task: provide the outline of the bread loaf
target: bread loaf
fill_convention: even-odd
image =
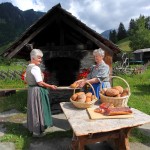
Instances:
[[[118,90],[120,94],[123,93],[123,88],[120,86],[115,86],[111,88]]]
[[[69,86],[72,88],[76,88],[80,85],[76,82],[75,82]]]
[[[77,101],[79,102],[83,102],[83,104],[86,100],[86,96],[85,93],[83,94],[81,94],[77,96]]]
[[[92,100],[94,100],[98,98],[94,95],[92,95],[91,99],[92,97]]]
[[[92,98],[90,97],[92,97],[92,93],[91,92],[87,92],[89,93],[86,93],[86,97]]]
[[[92,98],[90,97],[86,97],[86,101],[85,102],[87,103],[92,101]]]
[[[79,92],[75,94],[80,95],[85,94],[85,92],[84,92]]]
[[[121,94],[119,94],[114,97],[121,97]]]
[[[105,93],[106,97],[107,96],[113,97],[118,95],[119,93],[119,91],[115,89],[111,88],[108,88]]]
[[[77,94],[73,94],[71,97],[71,99],[75,101],[76,99],[77,101],[77,97],[78,95]]]
[[[123,97],[129,95],[129,90],[128,89],[124,89],[122,95],[121,93],[121,97]]]

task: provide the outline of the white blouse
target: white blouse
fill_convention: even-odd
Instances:
[[[43,81],[41,69],[37,66],[34,66],[31,70],[31,72],[35,78],[36,82],[40,82]]]

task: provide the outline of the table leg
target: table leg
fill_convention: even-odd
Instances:
[[[71,146],[71,150],[78,150],[79,145],[78,147],[79,144],[78,137],[77,138],[73,132],[73,134]]]
[[[79,137],[75,136],[74,132],[73,135],[71,146],[71,150],[84,150],[84,146],[86,143],[85,142],[85,138],[83,137]]]
[[[124,128],[126,129],[121,129],[120,132],[120,136],[118,142],[115,142],[119,144],[117,144],[118,146],[118,150],[130,150],[129,144],[129,140],[128,137],[131,130],[131,128]]]
[[[86,143],[86,138],[84,137],[80,137],[82,136],[78,137],[78,150],[84,150],[84,147]]]

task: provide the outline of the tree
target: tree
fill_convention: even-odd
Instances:
[[[146,20],[146,27],[145,25],[146,29],[150,30],[150,17],[147,17]]]
[[[132,32],[133,32],[136,27],[136,24],[134,19],[131,19],[129,25],[128,34],[129,36],[133,34]]]
[[[133,31],[133,34],[129,36],[130,41],[131,41],[129,45],[130,45],[130,47],[134,50],[138,49],[149,48],[150,46],[150,30],[148,29],[147,28],[146,23],[146,19],[145,17],[140,15],[139,19],[136,20],[136,27]]]
[[[127,37],[127,33],[125,28],[123,24],[124,23],[120,23],[118,29],[117,39],[120,40],[121,40]]]
[[[114,43],[118,42],[117,41],[117,35],[116,30],[112,30],[111,32],[110,30],[109,39],[110,40]]]

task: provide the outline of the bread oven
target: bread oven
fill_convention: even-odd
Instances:
[[[48,82],[52,84],[55,84],[59,86],[68,86],[72,83],[77,79],[77,75],[79,71],[80,65],[80,60],[74,58],[64,57],[54,57],[52,58],[51,58],[47,60],[45,60],[45,65],[46,69],[49,73],[49,75]]]

